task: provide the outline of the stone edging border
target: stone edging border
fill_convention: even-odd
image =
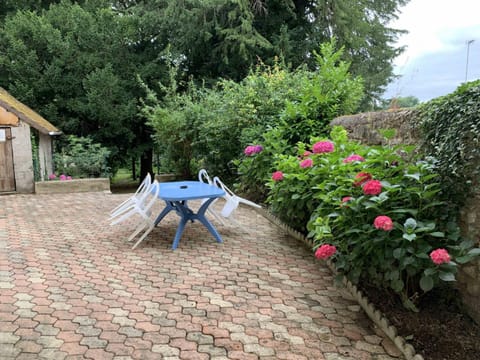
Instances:
[[[385,334],[395,345],[400,352],[404,355],[407,360],[424,360],[423,356],[419,354],[416,354],[414,347],[410,344],[402,337],[398,335],[398,331],[382,313],[369,301],[367,297],[363,295],[361,291],[347,279],[344,276],[342,282],[367,315]],[[255,208],[255,211],[279,227],[292,237],[303,242],[308,247],[313,248],[313,241],[307,238],[301,233],[293,229],[284,223],[274,215],[264,208]],[[336,269],[331,261],[327,261],[327,265],[333,273],[336,273]]]

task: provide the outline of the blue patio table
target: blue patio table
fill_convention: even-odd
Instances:
[[[170,211],[174,210],[180,216],[180,220],[172,246],[172,251],[177,248],[187,222],[198,220],[206,227],[220,244],[222,239],[215,228],[210,221],[206,218],[205,213],[211,203],[217,198],[225,195],[224,190],[212,185],[207,184],[199,181],[177,181],[175,182],[165,182],[159,183],[160,189],[159,198],[165,201],[166,206],[155,220],[154,225],[157,226],[160,222]],[[188,200],[193,200],[196,199],[206,199],[202,204],[196,213],[188,205]]]

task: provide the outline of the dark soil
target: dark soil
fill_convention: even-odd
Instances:
[[[420,311],[417,313],[406,310],[394,296],[370,287],[363,287],[363,291],[369,300],[375,305],[377,309],[384,313],[386,318],[397,328],[399,335],[414,347],[417,353],[423,356],[425,360],[480,360],[480,325],[475,323],[462,309],[459,299],[459,295],[452,289],[437,290],[426,294],[418,305]]]

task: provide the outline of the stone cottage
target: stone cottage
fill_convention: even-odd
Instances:
[[[32,131],[38,135],[38,153],[39,171],[40,179],[45,180],[53,171],[52,144],[52,137],[61,133],[57,128],[33,110],[10,95],[7,91],[0,87],[0,194],[5,193],[33,193],[35,189],[34,169],[31,136],[32,138]]]

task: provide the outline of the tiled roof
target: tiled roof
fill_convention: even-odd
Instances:
[[[57,135],[62,132],[41,116],[26,105],[16,99],[12,96],[4,89],[0,87],[0,106],[1,106],[10,112],[14,114],[23,121],[27,123],[42,133],[47,134],[53,135]]]

